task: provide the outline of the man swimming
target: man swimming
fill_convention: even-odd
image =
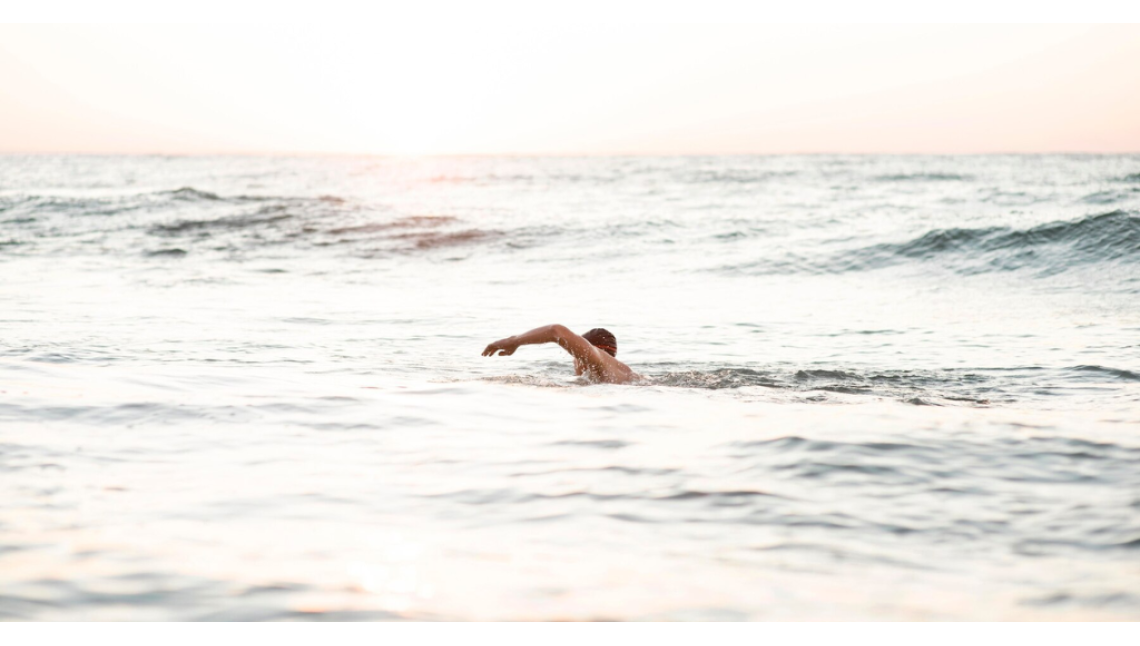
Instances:
[[[538,328],[519,335],[506,338],[489,344],[482,353],[483,356],[508,356],[513,354],[519,346],[554,342],[570,353],[574,361],[575,375],[585,374],[591,381],[603,383],[623,384],[640,379],[639,375],[631,370],[628,366],[616,359],[617,344],[614,335],[605,329],[595,328],[580,336],[561,325],[555,324]]]

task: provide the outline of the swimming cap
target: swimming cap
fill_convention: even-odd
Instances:
[[[607,352],[612,356],[616,357],[617,347],[616,337],[607,330],[600,328],[594,328],[581,336],[593,345]]]

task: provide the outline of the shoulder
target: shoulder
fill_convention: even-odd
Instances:
[[[589,376],[597,382],[623,384],[638,380],[642,378],[625,364],[600,349],[593,348],[594,361],[590,362],[588,368]]]

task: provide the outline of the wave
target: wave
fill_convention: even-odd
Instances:
[[[254,211],[238,209],[239,213],[217,217],[185,219],[151,225],[146,231],[154,237],[182,239],[177,250],[164,249],[146,254],[152,257],[169,257],[187,255],[200,243],[214,251],[223,250],[244,252],[286,244],[301,248],[336,248],[367,258],[385,258],[397,253],[423,252],[482,243],[499,239],[503,234],[497,230],[463,227],[460,218],[443,215],[416,215],[376,221],[361,221],[355,212],[340,210],[329,211],[329,207],[315,209],[303,204],[275,203],[263,205]],[[345,215],[357,220],[345,222]]]
[[[994,227],[970,229],[937,229],[905,243],[877,245],[863,250],[871,261],[900,257],[927,260],[948,254],[977,253],[991,255],[986,264],[997,269],[1015,269],[1038,257],[1051,246],[1062,252],[1067,248],[1064,260],[1071,262],[1086,260],[1096,261],[1123,258],[1138,259],[1137,254],[1140,250],[1140,217],[1130,212],[1118,210],[1107,213],[1090,216],[1078,220],[1048,223],[1027,229],[1011,229],[1007,227]]]
[[[496,231],[492,231],[476,229],[470,229],[456,232],[437,232],[433,231],[425,232],[408,233],[390,236],[394,239],[405,240],[412,244],[415,249],[423,250],[462,245],[472,242],[498,237],[500,233]]]
[[[184,187],[171,191],[161,191],[156,194],[161,195],[167,195],[173,199],[184,200],[202,200],[215,201],[223,199],[219,195],[209,192],[196,189],[192,187]]]
[[[694,370],[654,374],[647,373],[641,385],[675,387],[715,390],[730,390],[753,387],[805,393],[878,396],[916,405],[960,405],[983,406],[991,404],[994,399],[1006,400],[1005,395],[987,380],[973,373],[957,371],[897,371],[893,370],[865,372],[835,369],[760,370],[749,368],[723,368],[708,371]],[[812,401],[828,401],[827,396],[813,398]]]
[[[781,274],[802,272],[828,274],[873,270],[913,263],[939,263],[963,275],[1033,269],[1043,276],[1058,274],[1079,266],[1110,262],[1140,262],[1140,215],[1133,211],[1116,210],[1071,221],[1059,221],[1024,229],[999,226],[992,227],[935,229],[907,241],[895,243],[883,243],[841,252],[820,258],[773,258],[748,264],[723,267],[717,270],[753,274]]]
[[[910,182],[965,181],[972,181],[974,178],[968,175],[964,175],[952,173],[938,173],[933,173],[890,174],[876,176],[874,180],[885,182]]]
[[[144,210],[158,210],[179,204],[198,203],[203,207],[224,208],[228,205],[237,205],[262,202],[297,205],[317,205],[334,206],[347,203],[345,199],[337,196],[323,195],[316,197],[290,196],[224,195],[188,186],[176,189],[117,195],[88,195],[84,196],[29,194],[0,196],[0,213],[12,212],[15,216],[4,223],[24,223],[33,222],[36,216],[50,213],[57,214],[87,216],[112,216]]]
[[[450,216],[424,216],[420,215],[401,218],[393,221],[381,222],[374,222],[330,229],[326,232],[334,235],[351,234],[367,234],[385,231],[393,229],[404,229],[416,227],[433,227],[458,222],[457,218]]]
[[[729,169],[715,170],[709,169],[684,172],[677,175],[678,179],[687,183],[704,184],[744,184],[765,183],[773,180],[789,178],[798,175],[796,171],[749,170],[739,169]]]
[[[1140,373],[1128,370],[1096,365],[1079,365],[1070,369],[1077,372],[1090,373],[1101,376],[1106,376],[1127,381],[1140,381]]]
[[[18,195],[0,198],[0,213],[11,212],[16,216],[4,222],[8,224],[21,224],[32,223],[45,214],[57,214],[87,216],[112,216],[131,212],[147,206],[146,196],[97,197],[91,196],[80,197],[63,195]]]
[[[240,202],[262,202],[267,201],[290,202],[322,202],[336,204],[346,204],[346,199],[333,195],[321,195],[316,197],[260,195],[239,195],[225,196],[187,186],[174,190],[158,191],[151,195],[166,197],[173,200],[188,201],[200,201],[213,202],[217,201]]]
[[[462,223],[458,217],[439,215],[414,215],[386,221],[364,223],[327,229],[325,233],[337,237],[336,244],[351,244],[359,242],[389,243],[386,251],[419,251],[458,246],[498,238],[502,235],[501,231],[469,228],[456,230],[447,228]]]
[[[149,257],[158,257],[177,258],[184,257],[188,254],[186,251],[180,248],[167,248],[146,252],[145,255]]]
[[[1140,193],[1140,188],[1132,188],[1125,190],[1099,191],[1083,196],[1079,201],[1088,204],[1097,204],[1104,205],[1127,201],[1135,197],[1137,193]]]
[[[154,225],[149,230],[152,234],[162,236],[174,236],[188,234],[202,234],[215,229],[237,229],[260,226],[279,222],[290,219],[291,215],[272,209],[259,211],[253,214],[196,220],[182,220],[171,223]]]

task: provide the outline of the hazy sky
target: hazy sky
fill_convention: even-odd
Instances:
[[[1024,152],[1052,151],[1140,152],[1140,26],[990,26],[621,25],[590,27],[419,26],[0,26],[0,152],[154,152],[539,153]]]

